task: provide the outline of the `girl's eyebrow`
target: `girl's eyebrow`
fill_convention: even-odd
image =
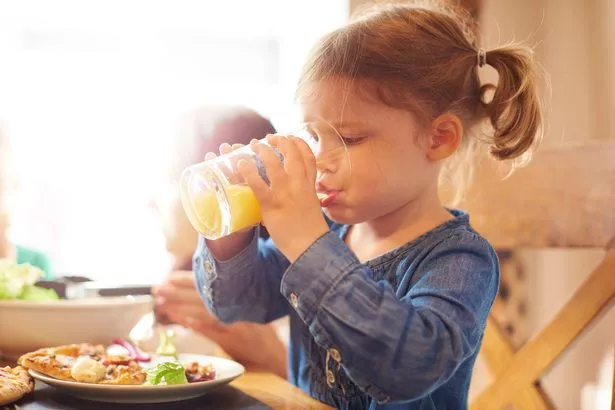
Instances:
[[[347,120],[331,122],[321,119],[306,118],[304,123],[311,128],[319,123],[322,123],[337,129],[354,128],[364,126],[366,125],[366,122],[361,120],[355,121],[345,121]]]
[[[341,122],[337,122],[330,124],[337,129],[352,128],[360,127],[365,125],[365,121],[339,121]]]

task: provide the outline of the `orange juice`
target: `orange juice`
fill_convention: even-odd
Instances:
[[[245,185],[229,185],[226,190],[227,195],[231,211],[231,231],[234,232],[253,226],[258,225],[261,221],[261,213],[260,206],[251,188]]]
[[[197,231],[204,235],[212,235],[219,236],[222,232],[222,216],[215,193],[210,191],[204,192],[193,192],[191,196],[188,199],[193,212],[188,212],[187,214],[192,225]]]
[[[204,192],[193,193],[190,199],[191,205],[194,212],[194,218],[189,218],[195,229],[205,235],[214,238],[220,237],[259,224],[261,220],[260,206],[253,192],[249,186],[243,185],[228,185],[226,188],[226,196],[228,200],[228,206],[230,210],[228,228],[224,229],[223,217],[220,205],[215,193],[210,191]]]

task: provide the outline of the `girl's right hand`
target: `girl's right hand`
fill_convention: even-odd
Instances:
[[[208,248],[213,255],[217,260],[224,261],[230,259],[246,247],[252,239],[254,235],[254,228],[249,228],[215,240],[206,240]],[[223,143],[219,148],[220,155],[224,155],[238,149],[242,148],[244,144],[235,144],[231,145],[227,143]],[[205,161],[215,159],[217,155],[212,152],[208,152],[205,156]]]

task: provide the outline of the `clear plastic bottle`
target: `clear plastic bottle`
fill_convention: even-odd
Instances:
[[[180,179],[180,194],[183,207],[192,226],[207,239],[217,239],[259,224],[261,220],[260,205],[253,192],[237,169],[237,163],[242,159],[254,162],[262,178],[268,182],[265,170],[261,161],[248,144],[241,148],[221,156],[192,165],[184,170]],[[342,138],[331,126],[320,126],[321,132],[317,134],[312,127],[303,127],[301,132],[292,133],[305,139],[313,150],[319,165],[326,161],[335,161],[341,164],[348,162],[347,150]],[[261,142],[266,143],[265,138]]]

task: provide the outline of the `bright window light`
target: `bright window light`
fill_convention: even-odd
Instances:
[[[21,184],[15,201],[12,237],[18,243],[39,248],[51,256],[55,272],[123,282],[149,282],[159,280],[169,267],[156,217],[146,207],[163,174],[168,143],[177,131],[177,118],[207,103],[245,104],[270,117],[279,130],[290,130],[298,120],[293,100],[295,82],[304,57],[319,36],[344,23],[348,14],[347,0],[234,0],[230,1],[186,0],[53,0],[0,0],[0,115],[13,142]]]

